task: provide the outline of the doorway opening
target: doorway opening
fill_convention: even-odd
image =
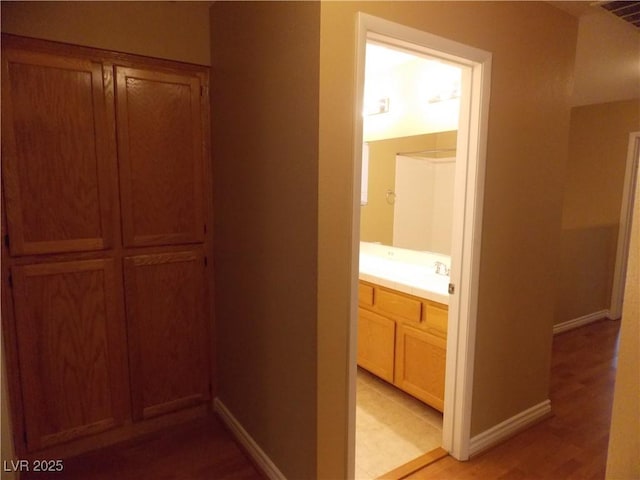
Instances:
[[[609,310],[609,318],[617,320],[621,318],[625,285],[627,261],[629,253],[630,240],[631,234],[631,222],[633,211],[634,198],[640,165],[640,132],[633,132],[629,134],[629,139],[624,181],[623,186],[619,228],[611,299],[611,306]]]
[[[436,58],[369,39],[366,44],[363,122],[363,159],[361,199],[359,289],[363,292],[359,299],[356,404],[356,479],[376,478],[442,445],[442,437],[449,274],[451,263],[451,245],[457,133],[459,126],[461,67]]]
[[[352,281],[352,324],[350,380],[350,437],[349,468],[359,478],[375,478],[438,445],[459,460],[468,460],[470,445],[470,417],[482,195],[491,55],[483,51],[365,14],[358,14],[358,32],[354,192],[361,192],[360,201],[354,208],[353,242],[359,268]],[[390,411],[392,405],[406,409],[405,418]],[[386,429],[388,441],[371,438]],[[402,425],[410,425],[410,434],[402,431]],[[400,452],[395,466],[392,452]],[[372,397],[384,403],[372,405]],[[372,445],[383,446],[379,454]],[[377,410],[381,418],[371,418]]]

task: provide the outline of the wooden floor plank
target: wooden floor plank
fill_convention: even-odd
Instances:
[[[605,475],[606,461],[617,356],[618,321],[604,320],[554,336],[550,389],[553,416],[474,458],[467,462],[459,462],[451,457],[447,457],[414,473],[406,478],[411,480],[450,479],[460,480],[471,479],[603,479]]]
[[[60,473],[40,473],[31,472],[22,476],[21,480],[147,480],[210,480],[215,479],[260,480],[264,478],[256,469],[237,444],[218,418],[211,416],[174,427],[145,438],[110,447],[73,458],[64,460],[64,471]]]

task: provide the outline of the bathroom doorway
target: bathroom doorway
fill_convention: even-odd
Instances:
[[[358,31],[355,168],[356,174],[354,189],[362,193],[359,207],[354,210],[354,251],[370,256],[365,261],[380,275],[382,265],[396,267],[389,261],[415,262],[414,277],[402,282],[361,271],[353,280],[353,292],[361,292],[359,306],[357,294],[352,296],[352,333],[360,317],[372,319],[366,332],[358,332],[360,342],[351,337],[352,364],[350,382],[354,408],[350,421],[350,434],[354,445],[349,454],[350,466],[358,478],[375,478],[411,460],[406,454],[418,456],[433,446],[439,446],[461,461],[469,456],[469,425],[479,250],[482,188],[491,56],[486,52],[360,13]],[[443,376],[440,396],[411,379],[423,378],[421,367],[406,368],[409,347],[400,338],[412,329],[403,325],[402,319],[424,322],[426,318],[439,319],[445,333],[435,331],[438,350],[430,350],[429,357],[437,357]],[[439,204],[435,214],[445,212],[447,203],[450,207],[448,223],[435,234],[427,228],[443,221],[418,217],[424,231],[418,235],[393,223],[409,224],[400,218],[408,212],[419,213]],[[393,420],[389,407],[366,405],[371,396],[408,407],[409,416],[399,422]],[[392,172],[394,181],[379,191],[377,152],[384,142],[383,149],[387,151],[387,172]],[[398,464],[362,465],[363,450],[368,450],[373,457],[390,459],[392,452],[405,452]],[[406,187],[417,184],[417,194],[422,204],[404,209],[404,214],[391,206],[412,196]],[[444,190],[444,178],[451,178],[451,187],[444,203],[431,193],[425,196],[425,182]],[[391,313],[386,317],[376,298],[408,307],[407,311]],[[413,427],[421,422],[429,426],[423,432],[401,433],[398,423],[409,424]],[[389,426],[389,443],[371,442],[372,431],[380,431]],[[422,275],[421,266],[434,275],[428,287],[414,283],[415,277]],[[385,219],[371,219],[378,203],[383,207]],[[375,409],[384,414],[365,427]],[[373,444],[383,445],[381,453],[371,452]],[[365,335],[372,339],[367,347],[360,344]],[[386,340],[380,343],[376,332],[386,334]],[[433,317],[424,317],[429,308],[434,311]],[[422,442],[430,435],[437,441]],[[379,263],[375,255],[386,257]],[[381,76],[374,80],[376,68]]]
[[[359,287],[365,292],[359,300],[356,402],[356,478],[371,480],[442,446],[442,437],[448,296],[456,157],[456,142],[459,120],[462,68],[441,59],[369,39],[366,44],[363,121],[363,158],[360,230]],[[419,309],[411,312],[395,311],[395,303],[386,303],[385,298]],[[438,313],[442,328],[438,329],[430,317],[432,312]]]

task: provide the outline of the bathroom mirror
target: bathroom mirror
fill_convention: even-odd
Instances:
[[[368,159],[367,170],[363,168],[361,208],[361,240],[397,247],[450,255],[453,195],[453,185],[460,103],[461,69],[439,58],[369,40],[366,47],[365,77],[363,105],[363,151]]]
[[[367,203],[361,206],[361,240],[414,250],[451,254],[451,229],[453,213],[453,197],[455,169],[456,130],[428,134],[386,139],[368,142],[368,160]]]

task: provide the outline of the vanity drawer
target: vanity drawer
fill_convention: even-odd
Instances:
[[[374,292],[374,288],[370,285],[359,283],[358,292],[359,304],[364,305],[372,306],[373,304]]]
[[[448,316],[448,308],[444,306],[440,306],[432,303],[425,303],[425,322],[426,330],[435,335],[446,338],[447,334]]]
[[[376,307],[380,310],[403,319],[418,323],[421,321],[422,303],[418,300],[382,289],[378,289],[376,297]]]

